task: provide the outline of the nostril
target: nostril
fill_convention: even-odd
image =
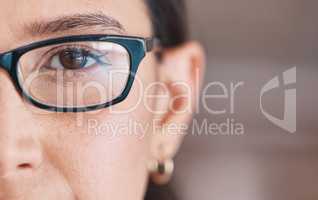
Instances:
[[[27,163],[23,163],[18,165],[18,169],[27,169],[32,168],[31,164]]]

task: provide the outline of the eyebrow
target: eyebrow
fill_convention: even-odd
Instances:
[[[99,13],[77,14],[59,17],[50,21],[38,21],[23,25],[25,31],[32,36],[38,36],[57,33],[62,32],[70,31],[74,29],[80,30],[92,28],[100,28],[106,30],[110,30],[115,31],[121,33],[125,33],[125,28],[120,22],[115,19],[100,12]]]

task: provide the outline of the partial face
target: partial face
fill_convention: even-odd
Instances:
[[[103,200],[107,199],[118,200],[143,200],[149,173],[148,165],[151,161],[172,159],[178,149],[182,136],[182,130],[178,129],[188,123],[195,105],[203,66],[203,52],[198,44],[189,42],[178,47],[163,51],[162,62],[158,62],[153,53],[147,53],[139,66],[135,81],[127,98],[122,102],[111,107],[92,112],[68,113],[59,113],[42,110],[26,102],[19,93],[8,73],[4,68],[0,69],[0,200]],[[146,5],[142,0],[66,0],[36,0],[20,1],[16,0],[6,1],[1,1],[2,10],[0,14],[0,52],[5,52],[27,44],[49,39],[73,35],[104,34],[134,36],[145,38],[153,36],[152,26]],[[62,77],[71,77],[68,82],[60,85],[68,93],[54,93],[54,76],[45,76],[35,80],[31,93],[41,100],[49,100],[54,103],[54,97],[79,98],[66,90],[80,82],[89,82],[89,80],[102,80],[101,74],[105,68],[86,68],[80,73],[76,70],[82,66],[104,63],[127,67],[127,59],[122,48],[107,44],[95,47],[103,49],[93,56],[87,46],[83,49],[78,47],[87,43],[75,46],[45,48],[28,54],[20,61],[22,78],[27,79],[34,68],[28,66],[43,66],[44,72],[53,75],[52,69],[67,68],[69,73],[62,73]],[[50,62],[42,62],[31,58],[44,58],[53,49],[64,49],[59,55],[50,56]],[[85,94],[86,104],[94,104],[97,100],[91,97],[96,93],[93,89]],[[120,85],[115,84],[115,91],[121,91]],[[122,83],[120,75],[113,81]],[[166,132],[171,124],[173,128]],[[103,59],[104,55],[111,59]],[[114,96],[119,95],[113,91]]]
[[[134,85],[129,97],[122,103],[111,108],[91,113],[52,113],[42,111],[26,103],[19,95],[4,70],[0,70],[0,100],[1,104],[0,125],[0,200],[15,200],[19,199],[32,200],[54,200],[58,199],[63,200],[142,199],[147,178],[147,162],[149,158],[149,135],[146,130],[120,129],[127,128],[129,123],[147,123],[153,120],[152,113],[147,110],[144,104],[138,102],[141,92],[141,87],[145,87],[155,80],[155,62],[151,53],[147,55],[140,65],[138,73],[138,83]],[[91,34],[115,34],[148,37],[152,36],[151,25],[145,4],[140,0],[121,1],[103,0],[95,0],[91,1],[83,0],[54,1],[48,0],[41,1],[32,0],[30,1],[2,1],[1,4],[4,9],[0,14],[1,28],[0,35],[2,52],[37,41],[68,35]],[[104,27],[100,25],[70,29],[63,31],[30,34],[26,27],[33,23],[45,23],[66,16],[92,14],[106,14],[120,23],[124,30],[114,26]],[[151,100],[147,106],[153,106]],[[126,112],[128,108],[134,108],[130,111]]]

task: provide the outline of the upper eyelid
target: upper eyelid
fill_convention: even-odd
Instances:
[[[59,45],[49,49],[50,50],[44,51],[46,52],[40,55],[41,60],[40,58],[38,62],[36,62],[35,66],[38,66],[44,61],[41,59],[47,57],[49,53],[52,53],[52,55],[49,56],[50,58],[55,55],[58,51],[55,50],[57,50],[63,47],[69,47],[71,46],[75,47],[74,42],[72,46],[72,44],[72,43],[70,43],[67,45],[65,44]],[[52,52],[52,51],[56,51],[53,54]],[[76,44],[76,46],[79,46],[79,44]],[[82,45],[80,46],[84,47],[84,45]]]
[[[87,49],[90,47],[83,45],[75,44],[77,45],[75,45],[71,43],[69,44],[64,44],[56,46],[46,51],[41,57],[45,56],[53,51],[55,51],[55,53],[59,52],[56,50],[63,50],[68,48],[72,48],[81,47]],[[97,51],[96,49],[90,48],[91,50]]]

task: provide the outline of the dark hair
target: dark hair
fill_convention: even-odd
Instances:
[[[159,39],[163,48],[169,48],[177,46],[187,41],[188,39],[188,23],[187,19],[186,6],[184,0],[145,0],[150,12],[152,22],[153,26],[154,35]],[[146,195],[146,200],[175,200],[176,196],[175,194],[169,185],[161,187],[156,186],[150,182]]]
[[[162,47],[167,48],[174,47],[183,43],[188,39],[188,26],[187,19],[186,6],[184,0],[145,0],[150,12],[152,22],[153,26],[153,30],[156,37],[160,40]]]

